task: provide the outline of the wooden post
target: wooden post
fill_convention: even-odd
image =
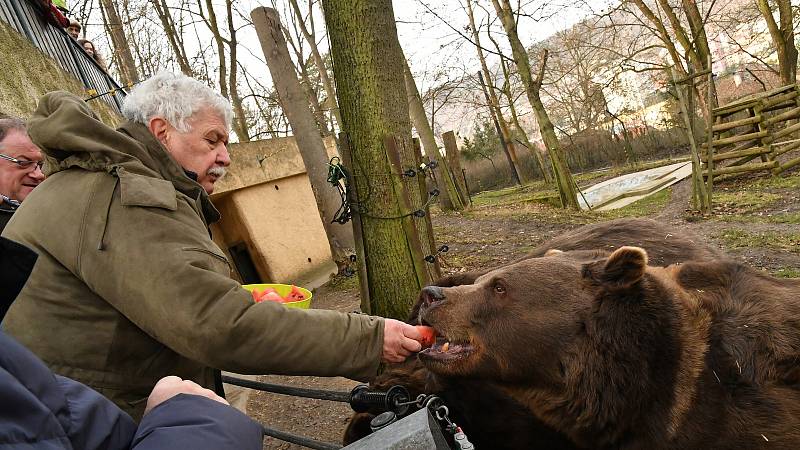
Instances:
[[[713,156],[714,155],[713,136],[714,116],[712,104],[712,98],[715,91],[713,74],[709,66],[708,81],[707,117],[707,124],[708,158],[707,165],[708,171],[706,191],[707,198],[706,203],[707,213],[713,214],[712,194],[713,194],[714,161]]]
[[[444,145],[449,168],[456,182],[462,202],[463,204],[467,204],[468,200],[466,188],[463,178],[458,175],[462,173],[462,170],[460,160],[460,153],[457,144],[454,132],[452,131],[448,131],[442,135],[442,138]]]
[[[430,202],[425,207],[426,218],[423,221],[425,225],[427,233],[427,243],[423,245],[423,249],[427,246],[428,251],[427,255],[435,255],[437,250],[432,223],[430,219],[430,204],[447,195],[442,193],[440,188],[440,193],[437,199],[430,197]],[[441,276],[441,266],[437,257],[432,264],[427,262],[430,266],[429,273],[433,281],[438,280]],[[420,186],[419,188],[424,197],[424,193],[428,192],[428,196],[432,195],[428,190],[426,172],[419,171],[417,179]],[[412,142],[414,147],[414,152],[417,162],[418,169],[423,162],[420,140],[415,137]],[[430,177],[433,178],[433,173]]]
[[[680,108],[686,127],[690,146],[692,161],[692,179],[693,191],[692,200],[694,209],[704,210],[706,196],[704,183],[702,177],[702,164],[698,148],[693,131],[693,122],[688,110],[686,99],[684,96],[682,84],[677,79],[674,67],[671,72]],[[692,96],[690,88],[688,95]]]
[[[440,149],[436,143],[434,134],[422,104],[416,84],[407,62],[404,60],[404,77],[409,106],[410,118],[418,134],[428,156],[438,161],[442,160]],[[463,210],[465,206],[464,202],[460,200],[455,179],[448,172],[440,171],[439,181],[441,182],[440,190],[442,193],[440,205],[443,210]]]
[[[695,139],[694,128],[696,108],[694,102],[694,95],[695,91],[694,80],[694,70],[692,65],[688,63],[688,75],[685,81],[688,83],[687,94],[687,103],[686,107],[687,113],[687,120],[688,134],[693,142]],[[693,195],[699,199],[694,206],[699,207],[701,211],[705,211],[705,192],[704,181],[702,177],[702,166],[698,166],[696,173],[697,177],[694,182],[696,185]]]
[[[278,12],[271,8],[260,7],[252,10],[251,15],[264,55],[284,112],[288,120],[305,166],[306,170],[329,241],[334,259],[340,260],[347,255],[344,249],[354,247],[353,229],[349,224],[340,224],[333,221],[341,202],[339,194],[327,181],[329,158],[303,88],[297,78],[283,33]]]
[[[401,161],[401,143],[395,136],[387,136],[384,140],[385,150],[392,169],[392,177],[401,177],[401,181],[394,184],[402,190],[398,193],[398,197],[401,201],[400,213],[409,214],[409,219],[402,221],[406,238],[409,242],[408,246],[412,256],[411,260],[418,279],[422,285],[428,285],[438,277],[426,268],[425,256],[427,252],[436,253],[428,248],[431,242],[427,239],[421,239],[420,234],[427,234],[427,228],[424,224],[420,225],[418,220],[427,218],[427,212],[422,218],[415,215],[416,210],[425,212],[425,208],[420,204],[414,202],[425,200],[426,196],[418,199],[413,194],[413,188],[408,185],[415,182],[419,177],[415,175],[413,179],[402,175],[404,168]],[[423,195],[426,191],[423,183]]]
[[[353,211],[351,216],[354,238],[354,242],[357,258],[356,262],[358,270],[358,274],[360,295],[360,308],[362,313],[368,314],[372,314],[370,297],[368,268],[366,259],[362,219],[358,211]],[[339,135],[339,149],[343,165],[350,170],[349,185],[347,193],[347,200],[351,206],[357,204],[358,180],[354,175],[352,153],[349,140],[346,133],[342,132]]]

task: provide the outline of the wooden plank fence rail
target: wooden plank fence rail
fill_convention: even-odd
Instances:
[[[713,175],[715,176],[739,173],[770,170],[779,166],[778,161],[767,161],[769,162],[758,163],[749,165],[731,166],[722,167],[713,169]],[[703,176],[708,177],[708,171],[704,169]]]
[[[728,152],[714,153],[713,160],[714,162],[726,160],[728,159],[739,158],[746,156],[758,156],[762,154],[766,154],[771,151],[771,147],[752,147],[741,150]],[[702,156],[703,162],[707,162],[709,157],[705,154]]]
[[[761,121],[763,116],[758,115],[756,116],[747,118],[719,124],[713,126],[712,131],[716,132],[720,132],[735,128],[746,125],[750,125],[755,124]]]
[[[765,92],[757,93],[716,108],[709,115],[709,122],[713,124],[706,141],[699,146],[705,151],[699,152],[702,165],[702,177],[708,181],[707,191],[712,192],[713,180],[720,175],[726,178],[754,172],[765,172],[777,175],[793,167],[800,165],[800,157],[777,158],[800,149],[800,85],[785,85]]]
[[[790,110],[767,119],[763,122],[768,126],[771,126],[775,124],[796,118],[800,116],[800,107],[797,107]]]

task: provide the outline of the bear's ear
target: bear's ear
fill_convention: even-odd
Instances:
[[[639,281],[644,275],[648,262],[648,257],[645,250],[638,247],[624,246],[613,252],[607,259],[600,278],[604,283],[608,283],[620,287],[627,287]]]
[[[564,252],[558,249],[550,249],[546,251],[544,255],[545,257],[558,255],[563,253]]]

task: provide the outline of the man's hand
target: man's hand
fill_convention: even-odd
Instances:
[[[227,401],[217,395],[212,391],[204,388],[193,382],[188,380],[183,380],[176,376],[167,376],[158,381],[149,396],[144,414],[146,415],[152,409],[176,395],[183,393],[187,394],[203,396],[227,405]]]
[[[399,363],[404,361],[412,352],[418,352],[421,348],[420,342],[423,338],[419,331],[413,326],[393,319],[384,319],[383,361],[390,363]]]

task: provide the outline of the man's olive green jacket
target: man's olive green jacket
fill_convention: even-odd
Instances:
[[[128,122],[116,131],[102,124],[81,99],[63,91],[44,95],[29,126],[31,138],[45,151],[52,174],[23,202],[2,235],[26,245],[40,254],[33,273],[2,324],[5,330],[44,360],[54,371],[92,386],[139,419],[152,386],[163,376],[176,375],[213,389],[213,368],[241,373],[337,376],[366,380],[376,375],[382,351],[383,319],[321,310],[292,310],[274,302],[253,303],[251,295],[230,277],[230,263],[210,237],[207,226],[220,218],[202,187],[191,179],[144,126]]]

